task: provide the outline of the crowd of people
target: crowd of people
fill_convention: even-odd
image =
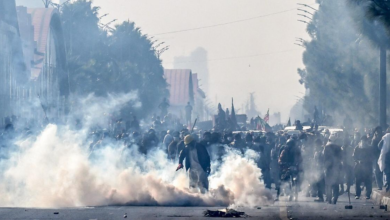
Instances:
[[[228,150],[234,150],[243,155],[249,150],[256,152],[259,156],[255,162],[260,169],[262,174],[261,179],[264,183],[265,188],[276,190],[276,201],[282,195],[288,196],[289,200],[297,200],[297,191],[302,192],[307,196],[317,197],[314,201],[336,204],[340,194],[350,191],[351,186],[355,185],[355,198],[359,200],[364,189],[366,199],[370,199],[374,180],[374,184],[380,191],[384,187],[387,192],[390,188],[388,181],[390,177],[390,130],[383,132],[381,126],[372,130],[366,129],[362,131],[355,130],[350,133],[345,130],[319,129],[317,125],[305,130],[298,120],[295,124],[295,130],[263,131],[235,131],[226,129],[222,131],[214,130],[194,130],[184,125],[178,126],[173,123],[170,127],[177,127],[169,129],[163,126],[165,122],[156,122],[156,118],[153,123],[154,127],[141,135],[140,131],[135,131],[128,135],[129,142],[138,146],[141,153],[145,154],[158,147],[163,148],[166,152],[168,159],[178,164],[178,170],[185,167],[188,172],[190,181],[190,188],[195,188],[203,192],[208,190],[208,176],[211,171],[211,161],[221,161]],[[127,135],[118,135],[119,140]]]
[[[264,183],[264,188],[276,190],[276,201],[282,196],[288,196],[289,201],[298,199],[298,192],[309,197],[317,197],[314,201],[336,204],[340,194],[351,191],[351,186],[355,185],[355,198],[360,199],[364,190],[366,199],[370,199],[373,185],[379,189],[389,191],[390,187],[390,129],[385,131],[380,127],[371,130],[343,129],[334,130],[326,128],[319,129],[319,126],[314,124],[309,128],[305,130],[298,120],[295,124],[295,129],[291,130],[265,131],[242,129],[238,131],[232,130],[231,122],[226,121],[220,122],[226,117],[220,105],[217,124],[214,129],[206,130],[199,130],[193,125],[184,125],[177,119],[171,116],[166,110],[168,104],[161,104],[164,117],[154,116],[150,126],[141,125],[135,115],[126,123],[119,119],[110,131],[93,131],[91,135],[93,140],[90,144],[91,151],[105,145],[106,141],[121,141],[130,146],[137,146],[140,153],[147,154],[157,148],[163,149],[170,161],[178,164],[177,170],[184,168],[188,173],[190,189],[198,190],[203,193],[209,190],[208,176],[210,175],[212,162],[221,162],[228,151],[233,151],[244,156],[249,150],[259,154],[255,162],[261,172],[261,179]],[[14,129],[10,121],[6,126],[5,131],[9,133]],[[186,108],[189,115],[192,109],[189,102]],[[188,114],[185,120],[190,122],[191,118]],[[223,130],[222,125],[226,126]]]

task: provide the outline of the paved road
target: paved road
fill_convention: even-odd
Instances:
[[[71,209],[33,209],[11,208],[0,208],[0,220],[7,219],[8,220],[17,219],[59,219],[74,220],[83,219],[88,220],[92,219],[103,220],[101,219],[114,220],[125,219],[123,215],[127,214],[127,219],[178,219],[182,220],[187,219],[208,219],[201,214],[207,209],[218,209],[218,207],[213,208],[193,207],[120,207],[95,207]],[[370,200],[352,200],[353,210],[345,210],[345,205],[347,205],[347,196],[344,194],[337,205],[331,205],[323,203],[314,203],[312,198],[301,198],[299,202],[287,202],[285,197],[282,197],[280,202],[275,203],[273,206],[263,207],[256,209],[238,208],[237,210],[246,212],[249,216],[248,219],[265,219],[270,220],[275,219],[282,220],[333,219],[341,220],[350,219],[377,219],[390,220],[390,211],[386,212],[382,210]],[[214,220],[219,218],[210,218]],[[58,214],[53,213],[58,212]]]

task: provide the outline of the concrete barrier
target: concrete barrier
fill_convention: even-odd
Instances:
[[[390,207],[390,195],[386,195],[384,191],[374,190],[373,189],[372,195],[372,199],[375,203],[379,205],[384,206]]]

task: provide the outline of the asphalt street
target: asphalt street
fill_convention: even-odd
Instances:
[[[213,210],[221,209],[223,207],[145,207],[123,206],[113,206],[109,207],[95,207],[73,208],[51,209],[13,208],[0,208],[0,219],[12,220],[15,219],[32,219],[43,220],[56,219],[77,220],[81,219],[90,220],[94,219],[98,220],[141,219],[178,219],[182,220],[187,219],[224,219],[222,218],[212,218],[203,216],[203,212],[208,209]],[[281,201],[269,206],[263,206],[253,209],[236,207],[236,210],[245,212],[248,216],[246,219],[265,219],[269,220],[273,219],[290,220],[329,219],[336,219],[340,220],[349,219],[377,219],[390,220],[390,211],[386,212],[382,210],[370,200],[363,199],[357,200],[350,198],[354,209],[346,211],[345,207],[348,203],[347,193],[341,196],[337,205],[333,205],[313,202],[313,198],[300,197],[299,202],[288,202],[286,197],[281,197]]]

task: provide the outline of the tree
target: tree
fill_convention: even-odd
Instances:
[[[356,13],[356,11],[351,11],[345,1],[333,0],[317,0],[320,5],[319,10],[314,13],[313,20],[307,25],[307,30],[312,40],[304,43],[306,50],[303,55],[303,61],[305,65],[305,69],[298,69],[298,73],[301,77],[300,81],[309,90],[309,94],[304,98],[304,105],[307,111],[311,113],[315,105],[327,114],[332,114],[339,117],[339,121],[348,115],[361,125],[372,125],[376,124],[375,116],[379,95],[377,89],[379,86],[377,73],[379,68],[374,64],[379,63],[379,58],[374,47],[368,42],[361,38],[360,32],[355,28],[352,13]]]
[[[90,93],[100,96],[105,96],[110,93],[127,93],[131,91],[138,91],[139,97],[143,106],[142,110],[132,109],[129,105],[125,112],[129,114],[131,110],[141,116],[146,116],[156,109],[159,101],[168,95],[167,85],[163,76],[164,72],[161,62],[157,55],[157,51],[154,49],[153,44],[147,36],[143,34],[139,28],[136,28],[134,23],[126,21],[116,26],[108,32],[100,27],[100,20],[98,16],[99,7],[93,7],[91,1],[85,0],[79,0],[70,4],[66,4],[62,10],[62,17],[67,53],[69,64],[71,91],[74,96],[86,95]]]
[[[387,127],[386,113],[387,105],[387,100],[386,95],[387,91],[387,73],[386,69],[387,55],[387,50],[390,45],[389,41],[390,19],[390,3],[385,0],[350,0],[348,1],[358,7],[355,7],[354,19],[357,23],[359,27],[362,34],[367,37],[379,48],[380,52],[380,83],[379,81],[380,95],[379,122],[382,127]]]

